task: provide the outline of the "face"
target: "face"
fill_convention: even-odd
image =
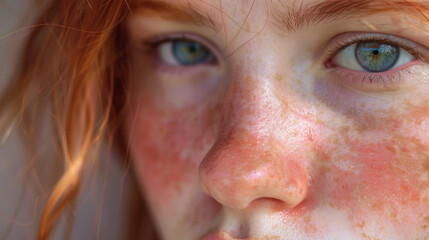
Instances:
[[[141,1],[127,20],[130,43],[130,75],[129,108],[126,124],[133,165],[161,236],[165,239],[424,239],[429,235],[429,66],[426,62],[429,57],[428,25],[412,6],[394,1],[339,1],[331,7],[333,1],[305,0],[298,4],[287,1],[236,1],[232,0],[182,1]]]

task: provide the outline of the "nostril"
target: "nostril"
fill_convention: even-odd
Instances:
[[[249,204],[249,209],[254,209],[258,208],[269,209],[273,212],[277,212],[294,207],[281,200],[275,198],[267,197],[262,197],[264,198],[260,198],[256,199]]]
[[[249,237],[249,228],[247,223],[241,223],[238,228],[238,229],[232,232],[231,231],[231,236],[235,239],[248,239]]]
[[[199,240],[218,240],[223,239],[228,240],[232,240],[249,239],[249,231],[247,227],[245,228],[248,230],[245,230],[240,227],[238,230],[229,232],[222,230],[221,231],[208,234],[201,239]]]

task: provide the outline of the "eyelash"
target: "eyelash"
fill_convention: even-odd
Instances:
[[[342,79],[346,79],[353,85],[360,87],[364,86],[374,87],[379,84],[383,87],[390,87],[385,84],[391,84],[400,83],[403,79],[403,75],[406,74],[412,75],[414,73],[408,67],[400,70],[394,69],[383,72],[376,73],[370,72],[362,72],[346,69],[338,69],[332,62],[335,56],[342,52],[345,48],[362,42],[375,41],[385,44],[395,45],[407,51],[418,61],[425,63],[425,59],[419,51],[418,44],[409,42],[398,37],[390,36],[382,34],[365,33],[361,34],[357,33],[352,33],[352,35],[346,39],[337,41],[334,46],[328,49],[328,61],[324,62],[327,69],[336,68],[338,78]]]
[[[369,35],[361,34],[363,35],[354,35],[350,38],[345,40],[342,40],[336,43],[336,47],[334,50],[330,50],[330,58],[331,58],[338,54],[346,48],[354,44],[360,43],[361,42],[372,41],[376,41],[385,44],[395,45],[398,46],[411,53],[416,59],[423,60],[423,59],[420,54],[416,49],[417,47],[414,45],[406,42],[399,39],[395,39],[395,40],[388,36],[382,35],[377,36],[371,35],[373,34]]]
[[[171,34],[159,35],[148,39],[143,41],[143,44],[148,51],[155,50],[157,50],[159,46],[165,43],[172,41],[179,41],[183,40],[188,41],[193,41],[197,42],[201,44],[208,49],[209,49],[212,54],[218,59],[218,56],[216,55],[216,51],[212,50],[214,49],[213,44],[212,44],[207,40],[197,37],[193,34],[183,33],[177,33],[175,34]]]

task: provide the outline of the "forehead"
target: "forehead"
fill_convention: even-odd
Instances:
[[[133,11],[144,11],[158,14],[158,16],[169,18],[174,21],[186,21],[210,26],[216,30],[238,27],[252,32],[251,26],[264,24],[262,25],[270,24],[287,31],[296,31],[308,26],[345,19],[356,17],[359,18],[379,13],[384,13],[389,12],[392,17],[405,15],[421,22],[427,23],[429,18],[429,0],[346,0],[272,0],[185,0],[148,0],[144,1],[137,1],[132,4]],[[400,13],[400,15],[391,13]]]
[[[270,7],[274,4],[272,1],[265,1],[255,0],[251,1],[233,0],[145,0],[141,1],[136,1],[133,11],[149,13],[154,13],[162,17],[175,21],[181,21],[183,20],[198,24],[210,25],[217,30],[230,27],[229,22],[233,25],[242,25],[244,21],[248,23],[250,22],[254,23],[265,18],[261,16],[266,16]]]

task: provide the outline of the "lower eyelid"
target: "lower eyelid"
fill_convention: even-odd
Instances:
[[[174,79],[188,79],[193,78],[203,72],[209,70],[207,69],[212,67],[208,65],[198,65],[190,67],[186,66],[167,64],[162,60],[158,58],[155,62],[154,66],[154,70],[159,77],[168,77]]]
[[[159,55],[153,57],[154,61],[153,62],[153,71],[158,77],[163,78],[175,79],[178,81],[188,81],[189,79],[193,79],[197,76],[209,72],[214,72],[212,71],[218,72],[223,70],[222,66],[210,63],[200,64],[195,65],[191,66],[185,66],[178,64],[173,64],[167,63],[163,60],[162,60]]]
[[[167,101],[170,106],[176,109],[183,109],[194,106],[203,104],[211,97],[215,96],[215,92],[222,87],[224,77],[220,72],[212,71],[205,69],[196,69],[191,71],[193,71],[193,75],[185,75],[189,73],[173,75],[172,73],[163,74],[156,77],[158,86],[164,92],[163,99]]]
[[[427,65],[418,60],[413,61],[394,69],[385,72],[379,73],[363,72],[351,70],[340,67],[335,67],[330,69],[327,78],[331,79],[337,83],[346,87],[364,91],[379,92],[400,91],[428,81],[427,72],[429,70]],[[418,76],[425,76],[424,79],[419,78]]]

